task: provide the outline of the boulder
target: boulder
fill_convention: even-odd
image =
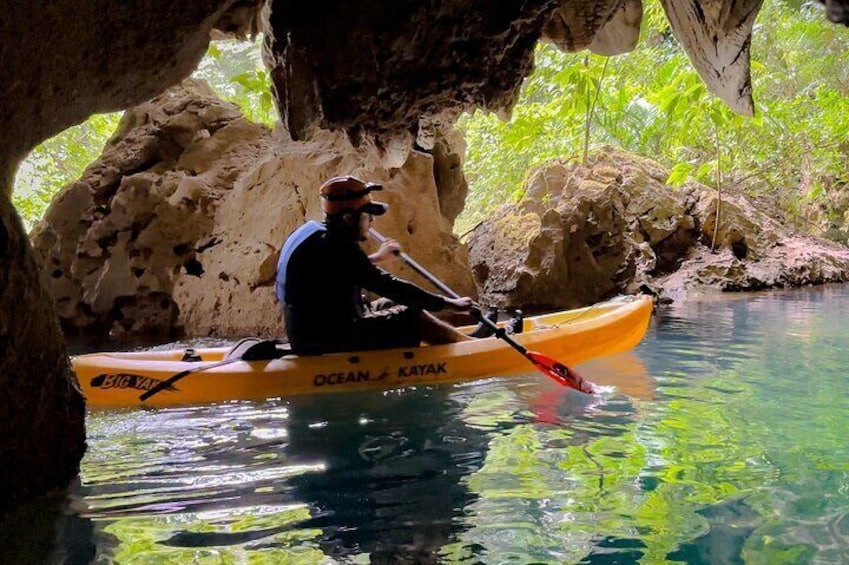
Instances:
[[[636,264],[631,252],[635,245],[627,231],[626,204],[621,187],[622,180],[617,171],[608,167],[590,168],[575,168],[563,163],[556,163],[549,169],[538,170],[531,178],[526,197],[516,205],[506,205],[476,229],[470,240],[470,261],[483,303],[504,307],[521,307],[530,311],[583,305],[620,292],[632,277]]]
[[[237,171],[247,168],[271,142],[271,131],[244,119],[236,106],[219,101],[204,82],[188,79],[183,85],[126,112],[116,134],[110,139],[100,159],[87,168],[82,178],[62,190],[32,234],[33,246],[43,262],[42,281],[53,297],[64,329],[73,333],[106,332],[122,335],[172,336],[180,323],[181,306],[171,295],[177,278],[202,274],[197,251],[214,225],[212,213],[232,188]]]
[[[42,263],[41,279],[54,298],[63,327],[69,332],[166,339],[181,336],[209,336],[280,335],[284,332],[273,292],[278,252],[288,234],[306,220],[322,218],[317,188],[324,179],[340,174],[357,174],[387,186],[381,197],[392,205],[391,213],[378,219],[375,228],[400,241],[423,264],[465,294],[474,290],[463,247],[450,231],[466,190],[455,135],[436,135],[433,154],[408,147],[394,153],[403,158],[397,167],[385,166],[386,154],[367,144],[355,148],[342,132],[324,132],[307,142],[292,141],[283,130],[275,134],[265,127],[245,120],[235,106],[218,100],[204,83],[191,79],[127,113],[100,159],[88,167],[82,178],[63,189],[31,236]],[[401,275],[413,275],[398,266]]]
[[[739,193],[722,194],[696,182],[677,188],[665,184],[669,172],[651,160],[606,147],[594,154],[587,166],[560,160],[541,167],[529,179],[522,201],[502,207],[476,229],[469,242],[471,264],[483,303],[531,311],[587,305],[620,292],[650,291],[666,299],[682,295],[686,289],[750,290],[843,281],[849,277],[849,251],[844,246],[821,239],[798,235],[771,218],[762,205]]]

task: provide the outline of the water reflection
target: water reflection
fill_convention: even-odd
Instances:
[[[590,398],[559,387],[537,373],[448,386],[179,409],[91,413],[88,424],[91,448],[83,463],[81,484],[67,495],[24,510],[0,524],[0,561],[12,563],[503,563],[849,563],[849,444],[845,442],[849,397],[846,381],[849,288],[828,287],[799,292],[773,293],[677,305],[661,310],[645,341],[631,354],[600,360],[578,368],[590,379],[609,388],[603,396]]]
[[[294,461],[323,463],[324,469],[302,473],[289,482],[294,498],[309,503],[311,517],[299,527],[322,529],[319,544],[325,554],[334,558],[343,558],[362,553],[369,555],[372,563],[435,562],[441,549],[463,528],[463,510],[475,497],[462,482],[463,478],[480,467],[487,451],[486,434],[469,426],[458,416],[461,406],[451,400],[448,388],[405,391],[364,398],[367,402],[354,403],[346,398],[303,398],[292,401],[288,451]]]
[[[642,401],[650,401],[655,399],[657,382],[649,373],[640,356],[632,352],[592,361],[581,366],[581,374],[596,384],[605,387],[610,387],[618,394]]]
[[[109,436],[109,447],[91,455],[85,485],[73,493],[79,520],[96,522],[92,538],[100,556],[118,560],[142,552],[150,562],[166,562],[200,554],[261,555],[268,559],[317,558],[324,556],[343,561],[362,554],[372,563],[437,562],[440,550],[464,528],[463,510],[475,497],[461,479],[479,468],[487,450],[486,432],[467,426],[458,414],[463,407],[451,399],[451,389],[439,388],[339,396],[301,397],[289,401],[215,407],[100,414],[91,431],[93,443]]]
[[[93,563],[97,550],[94,540],[94,523],[90,520],[79,517],[71,507],[65,493],[57,493],[38,500],[15,511],[0,517],[0,562],[12,564],[65,564],[72,565]]]
[[[51,560],[58,563],[125,562],[163,563],[247,557],[270,563],[290,560],[387,563],[428,563],[487,560],[490,545],[498,548],[501,543],[463,534],[476,528],[484,515],[495,524],[511,522],[517,515],[514,506],[476,508],[481,491],[522,490],[521,475],[497,454],[481,475],[491,444],[508,448],[540,426],[553,432],[540,434],[539,452],[549,465],[557,462],[548,456],[603,436],[621,435],[634,408],[631,397],[617,393],[596,399],[573,393],[534,373],[523,377],[430,388],[339,396],[298,397],[290,400],[175,409],[95,412],[90,418],[89,439],[95,447],[85,459],[84,483],[73,490],[61,520],[61,530],[73,532],[71,545],[61,535]],[[646,391],[650,382],[639,359],[628,356],[583,368],[590,378]],[[530,512],[545,522],[561,512],[554,503],[547,509],[544,501]],[[565,493],[562,472],[554,469],[547,473],[551,490]],[[558,432],[565,422],[573,422],[567,436]],[[496,478],[494,488],[480,486]]]

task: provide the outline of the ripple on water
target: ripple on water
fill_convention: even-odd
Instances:
[[[82,464],[81,483],[69,496],[69,508],[54,520],[63,524],[52,555],[90,555],[76,562],[378,562],[657,563],[669,561],[747,563],[849,563],[849,445],[845,442],[849,397],[846,393],[849,292],[841,287],[811,291],[767,294],[661,309],[647,336],[634,353],[585,364],[579,371],[606,389],[593,398],[559,387],[538,373],[443,386],[177,409],[92,412],[88,417],[89,450]]]

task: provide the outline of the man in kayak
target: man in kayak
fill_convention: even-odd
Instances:
[[[395,258],[400,248],[397,242],[390,240],[381,245],[378,251],[369,256],[360,248],[359,243],[366,240],[374,217],[385,213],[389,205],[372,200],[370,192],[382,190],[381,185],[365,182],[353,176],[339,176],[327,181],[319,188],[326,219],[322,223],[311,220],[293,232],[284,243],[277,266],[276,295],[283,309],[288,336],[293,351],[300,354],[317,354],[330,352],[418,346],[422,340],[432,344],[457,342],[472,339],[429,313],[448,308],[458,311],[468,311],[473,305],[470,297],[451,298],[431,293],[409,282],[395,277],[376,265]],[[396,305],[375,310],[361,298],[363,288],[392,300]]]

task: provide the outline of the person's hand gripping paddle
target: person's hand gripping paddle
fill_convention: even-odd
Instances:
[[[592,394],[597,391],[594,385],[580,376],[577,372],[556,360],[541,353],[528,350],[509,336],[504,328],[499,327],[493,322],[483,315],[477,307],[471,311],[479,321],[490,329],[498,338],[503,340],[532,363],[538,370],[559,384],[563,385],[588,394]],[[429,281],[444,294],[453,298],[459,298],[459,295],[405,253],[401,252],[398,254],[404,262]],[[374,229],[370,229],[369,234],[381,244],[387,239]]]

